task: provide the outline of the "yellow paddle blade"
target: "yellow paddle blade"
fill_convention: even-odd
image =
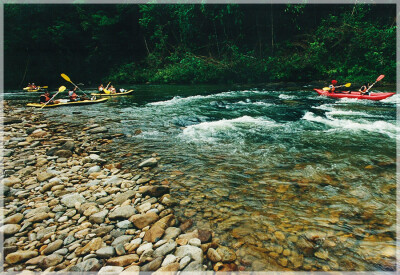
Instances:
[[[343,86],[347,87],[350,87],[351,85],[351,83],[348,83]]]
[[[47,86],[39,86],[39,88],[42,88],[47,89],[49,87]]]
[[[102,90],[107,94],[110,94],[111,92],[109,90],[105,89]]]
[[[331,89],[328,87],[324,87],[323,90],[325,91],[329,91]]]
[[[65,79],[66,81],[71,82],[70,78],[66,75],[62,73],[61,76],[61,77]]]
[[[66,88],[65,86],[61,86],[60,88],[59,86],[58,92],[62,92],[67,89]]]

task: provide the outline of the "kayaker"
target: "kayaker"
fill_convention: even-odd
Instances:
[[[37,89],[36,85],[33,83],[32,84],[31,88],[33,89]]]
[[[335,92],[335,86],[333,86],[337,84],[337,81],[336,80],[332,80],[330,85],[328,86],[330,90],[328,92],[330,93]]]
[[[116,88],[112,85],[111,84],[110,91],[113,95],[114,94],[116,93]]]
[[[40,97],[40,103],[45,103],[49,101],[50,101],[51,97],[50,93],[47,91],[45,91],[44,94],[43,93]],[[48,102],[51,103],[53,102]]]
[[[104,87],[102,83],[98,88],[99,93],[104,93]]]
[[[366,88],[370,86],[370,84],[368,83],[364,85],[359,89],[359,90],[362,95],[368,95],[370,94],[369,90],[367,93],[368,88]]]
[[[76,91],[76,87],[71,91],[69,91],[69,97],[70,101],[79,101],[78,95],[77,95],[75,91]]]

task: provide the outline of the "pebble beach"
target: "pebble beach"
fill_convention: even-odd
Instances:
[[[114,140],[120,138],[124,134],[112,133],[102,125],[84,123],[77,125],[55,122],[45,119],[41,112],[33,112],[29,109],[11,107],[4,101],[3,152],[2,160],[3,170],[1,221],[0,231],[4,234],[3,244],[4,272],[17,272],[25,270],[36,272],[42,271],[115,273],[150,272],[200,271],[210,270],[223,271],[238,271],[235,252],[230,248],[220,245],[212,231],[194,227],[177,219],[172,208],[177,202],[170,194],[169,182],[159,182],[152,179],[162,164],[162,160],[154,153],[148,156],[141,155],[135,166],[125,167],[119,162],[103,158],[101,153],[108,151]]]

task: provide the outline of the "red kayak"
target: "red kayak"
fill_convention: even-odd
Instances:
[[[322,89],[313,89],[319,94],[325,96],[336,98],[348,98],[365,99],[378,101],[389,97],[395,94],[396,93],[391,92],[387,93],[375,93],[371,92],[369,95],[362,95],[360,92],[356,91],[350,91],[350,94],[346,91],[342,92],[337,92],[337,93],[326,91]]]

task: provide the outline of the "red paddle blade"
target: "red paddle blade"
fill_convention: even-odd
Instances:
[[[377,79],[376,81],[378,81],[382,80],[385,76],[386,75],[380,75]]]

